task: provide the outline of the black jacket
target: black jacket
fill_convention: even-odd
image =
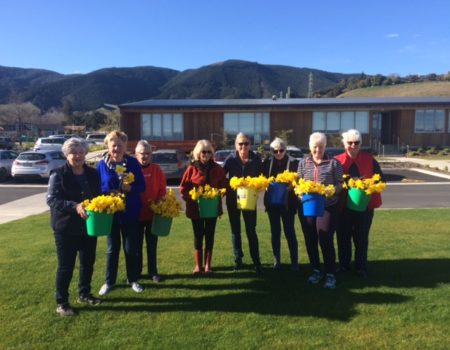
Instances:
[[[248,177],[246,176],[256,177],[262,174],[262,164],[260,156],[256,153],[252,151],[249,152],[249,160],[246,164],[242,163],[237,151],[232,155],[231,155],[226,159],[223,167],[230,180],[233,176],[240,177]],[[227,207],[233,209],[237,209],[237,200],[236,191],[232,190],[229,184],[227,188],[226,201]]]
[[[65,165],[53,171],[50,177],[47,198],[47,204],[49,205],[51,213],[51,226],[54,232],[58,234],[71,235],[81,235],[86,234],[86,226],[85,221],[80,217],[76,211],[76,205],[86,199],[90,199],[101,194],[100,181],[100,177],[96,170],[85,165],[84,169],[88,187],[90,193],[83,193],[81,187],[73,173],[72,169],[67,162]]]
[[[268,177],[272,176],[276,177],[276,175],[282,173],[286,170],[293,172],[297,172],[299,161],[296,159],[286,154],[283,158],[279,161],[273,157],[266,159],[263,163],[263,172],[264,176]],[[298,207],[298,199],[292,188],[288,193],[288,207],[287,207],[289,211],[296,211]],[[264,202],[266,210],[267,211],[269,207],[269,202],[268,193],[266,190],[264,197]]]

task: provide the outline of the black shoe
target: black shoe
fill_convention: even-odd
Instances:
[[[273,265],[273,269],[276,270],[281,270],[281,263],[279,262],[275,262]]]
[[[238,271],[242,269],[242,259],[237,259],[236,258],[234,267],[233,269],[234,271]]]
[[[85,304],[94,305],[92,306],[98,305],[101,303],[101,299],[95,297],[91,294],[89,294],[87,295],[79,296],[77,302],[83,304],[83,303]]]
[[[350,271],[350,267],[343,266],[339,266],[336,270],[336,273],[344,273]]]
[[[63,304],[58,304],[57,307],[56,312],[59,316],[66,317],[74,316],[75,314],[74,310],[70,307],[69,303],[65,303]]]
[[[259,263],[258,265],[255,265],[255,271],[257,275],[262,275],[263,273],[262,267]]]
[[[367,276],[367,271],[363,270],[359,270],[355,273],[362,279],[367,279],[368,275]]]

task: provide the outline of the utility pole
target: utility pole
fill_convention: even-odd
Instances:
[[[312,98],[313,94],[313,74],[311,71],[309,74],[308,91],[307,96],[308,98]]]

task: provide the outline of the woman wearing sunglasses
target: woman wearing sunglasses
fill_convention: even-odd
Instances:
[[[347,196],[347,191],[343,191],[341,195],[341,213],[337,230],[338,256],[340,265],[339,271],[349,271],[352,257],[352,240],[355,247],[355,269],[358,275],[363,278],[367,278],[368,237],[374,214],[374,209],[380,207],[382,203],[381,194],[372,194],[367,210],[363,212],[354,211],[345,207]],[[344,173],[353,178],[370,178],[376,173],[381,175],[383,181],[383,175],[379,164],[371,154],[367,152],[361,151],[361,133],[353,128],[342,134],[342,139],[345,149],[343,153],[334,157],[343,165]]]
[[[245,177],[249,176],[254,177],[259,176],[262,172],[262,165],[260,156],[251,150],[250,140],[248,136],[241,132],[237,134],[235,141],[236,152],[228,157],[224,163],[224,169],[230,180],[233,176],[240,177]],[[237,193],[228,185],[226,198],[226,202],[229,218],[232,234],[232,243],[235,262],[234,270],[237,271],[242,268],[242,261],[243,255],[241,235],[241,221],[240,223],[241,210],[237,206]],[[243,210],[242,212],[251,255],[256,273],[260,274],[262,272],[259,251],[259,246],[258,237],[256,231],[256,224],[257,216],[256,211]]]
[[[205,261],[205,266],[204,273],[212,273],[211,263],[214,243],[215,230],[217,218],[200,218],[198,203],[190,198],[189,192],[192,188],[202,186],[209,185],[212,187],[221,189],[226,188],[227,182],[223,168],[213,161],[214,150],[209,140],[199,140],[196,145],[193,151],[193,161],[186,170],[182,178],[180,186],[180,192],[183,199],[186,203],[186,216],[191,219],[194,233],[195,263],[194,274],[201,273],[203,268],[203,253],[202,248],[204,238],[205,242],[205,249],[204,253]],[[222,204],[220,200],[218,214],[222,216]]]
[[[290,254],[291,264],[291,270],[295,271],[299,271],[298,258],[298,244],[294,225],[295,221],[295,215],[298,205],[298,200],[292,189],[293,188],[289,188],[285,196],[285,202],[281,204],[273,204],[270,197],[271,191],[266,191],[264,198],[265,209],[268,214],[271,230],[271,237],[272,249],[274,257],[274,269],[277,270],[281,269],[281,255],[280,251],[281,223],[282,222],[285,236],[287,241]],[[263,173],[266,177],[275,176],[286,171],[296,172],[298,168],[298,160],[289,156],[286,152],[286,145],[283,140],[276,137],[270,145],[271,153],[271,157],[267,159],[263,162]]]

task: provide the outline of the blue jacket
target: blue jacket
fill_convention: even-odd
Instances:
[[[139,162],[131,156],[125,155],[123,164],[120,164],[126,167],[126,172],[130,172],[134,174],[135,180],[131,185],[131,191],[125,194],[125,200],[126,208],[124,212],[118,214],[120,222],[123,223],[129,220],[138,220],[141,207],[140,193],[145,191],[145,182]],[[120,191],[121,182],[115,170],[115,166],[112,164],[108,165],[104,158],[97,164],[97,170],[100,175],[101,181],[101,190],[103,194],[109,194],[112,192]]]

